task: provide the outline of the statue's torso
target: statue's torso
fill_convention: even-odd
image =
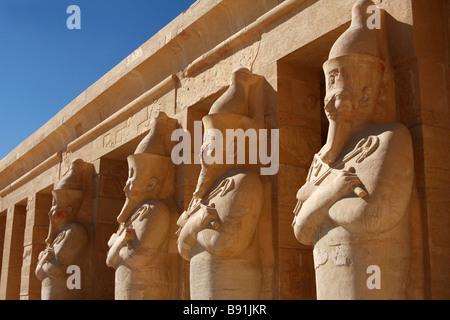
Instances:
[[[115,296],[116,300],[140,300],[144,299],[148,300],[167,299],[169,283],[169,275],[167,267],[167,246],[170,217],[170,211],[164,202],[157,200],[149,200],[142,204],[128,220],[126,224],[134,229],[136,237],[129,245],[126,244],[120,248],[120,259],[116,269],[115,278]]]
[[[255,206],[247,201],[257,200],[262,203],[262,194],[260,195],[261,182],[254,172],[244,170],[234,170],[224,177],[218,179],[212,189],[217,191],[217,186],[224,186],[219,192],[208,200],[203,204],[208,205],[214,204],[222,224],[235,224],[226,232],[242,232],[242,226],[234,223],[244,215],[253,216],[246,222],[253,225],[249,228],[251,240],[244,250],[237,255],[229,256],[222,256],[211,253],[199,244],[194,247],[191,254],[190,266],[191,274],[191,299],[258,299],[262,278],[262,273],[259,255],[257,236],[257,227],[261,206]],[[247,195],[257,192],[256,196],[248,197]],[[256,180],[258,185],[254,185]]]
[[[334,203],[328,211],[329,218],[318,228],[314,238],[314,264],[316,269],[317,295],[319,299],[403,299],[405,294],[405,284],[408,271],[409,257],[408,208],[410,190],[399,190],[396,185],[397,181],[389,181],[390,173],[383,172],[388,168],[399,170],[412,171],[412,168],[406,168],[409,164],[392,164],[386,163],[394,159],[390,154],[396,152],[390,130],[375,130],[370,135],[356,137],[350,142],[343,158],[348,160],[339,165],[334,164],[337,170],[345,170],[354,169],[362,183],[361,188],[369,194],[363,202],[354,192]],[[312,165],[308,179],[312,182],[321,180],[320,185],[332,184],[335,174],[329,172],[329,167],[315,160]],[[367,280],[372,274],[372,265],[379,269],[381,289],[370,289]],[[371,206],[377,206],[381,209],[364,212],[372,200]],[[402,181],[405,189],[412,188],[412,179],[411,182]],[[391,222],[389,215],[395,215],[396,222]],[[361,150],[356,150],[359,143]]]
[[[88,239],[87,232],[84,226],[79,223],[70,223],[62,228],[51,244],[56,255],[44,266],[46,271],[42,279],[41,296],[41,300],[75,300],[82,299],[84,286],[83,280],[84,270],[83,266]],[[80,289],[76,288],[70,284],[74,281],[79,281]],[[78,267],[79,272],[68,270],[69,266],[74,266]],[[70,276],[78,278],[69,279]]]

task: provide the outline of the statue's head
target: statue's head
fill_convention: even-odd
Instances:
[[[51,209],[49,212],[50,223],[49,234],[46,240],[46,243],[50,244],[59,230],[68,223],[76,220],[78,211],[83,202],[85,192],[84,187],[86,182],[85,180],[90,178],[85,175],[90,165],[79,158],[72,161],[68,174],[61,179],[52,192],[53,200],[53,204]]]
[[[199,156],[201,161],[202,169],[198,181],[194,196],[201,199],[208,191],[218,176],[228,170],[238,167],[249,166],[249,163],[239,163],[237,156],[238,147],[236,144],[238,139],[227,139],[227,130],[231,130],[236,133],[244,133],[250,129],[258,129],[261,125],[249,108],[248,96],[242,95],[238,92],[228,91],[212,105],[208,114],[202,118],[203,125],[205,130],[202,148]],[[258,77],[245,68],[238,68],[233,71],[230,86],[235,85],[247,86],[248,87],[256,83]],[[246,158],[249,153],[249,144],[247,143],[245,147],[245,152]]]
[[[173,187],[174,165],[167,153],[166,136],[168,122],[174,119],[169,119],[165,113],[159,112],[152,120],[150,124],[150,131],[138,146],[134,154],[127,157],[129,173],[124,189],[126,200],[124,205],[117,219],[119,223],[124,223],[133,212],[137,209],[143,201],[153,199],[166,199],[170,194]]]
[[[324,109],[330,124],[329,140],[330,148],[335,139],[341,139],[339,135],[345,136],[353,128],[357,127],[362,123],[374,123],[377,112],[377,103],[386,66],[378,39],[377,30],[368,28],[367,23],[369,17],[367,13],[369,6],[374,5],[371,0],[358,0],[353,7],[351,26],[342,34],[334,44],[329,55],[329,59],[325,62],[323,67],[326,81],[326,94],[324,104]],[[325,162],[333,161],[336,154],[323,158]]]
[[[53,204],[49,214],[50,219],[55,222],[65,221],[69,219],[71,220],[75,219],[77,213],[81,205],[83,198],[83,191],[79,190],[64,189],[52,190]]]
[[[369,122],[375,121],[377,102],[379,95],[379,90],[385,67],[383,61],[375,57],[358,54],[347,55],[329,60],[324,64],[324,69],[326,81],[326,94],[324,104],[324,109],[329,121],[339,121],[350,122],[357,118],[361,118]]]
[[[233,70],[231,80],[230,82],[236,84],[240,84],[245,86],[249,86],[255,83],[256,79],[257,79],[252,72],[248,69],[244,67],[240,67]]]

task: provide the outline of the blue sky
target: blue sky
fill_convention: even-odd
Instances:
[[[171,21],[193,4],[196,0],[69,0],[0,0],[0,161],[21,142],[31,135],[86,89],[100,78]],[[81,30],[68,30],[66,23],[71,14],[65,12],[70,5],[77,5],[81,11]]]

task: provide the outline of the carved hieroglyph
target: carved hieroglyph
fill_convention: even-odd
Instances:
[[[82,282],[85,271],[83,267],[89,241],[88,231],[85,225],[79,221],[78,213],[86,196],[87,184],[91,182],[91,174],[92,165],[76,158],[71,164],[69,171],[52,192],[53,198],[53,205],[49,213],[50,223],[48,236],[45,241],[47,245],[46,249],[39,254],[37,266],[35,272],[38,279],[42,281],[41,300],[62,300],[83,299],[86,285]]]
[[[246,129],[255,128],[255,119],[249,117],[249,88],[262,79],[243,67],[233,72],[230,87],[212,106],[208,115],[202,118],[206,133],[200,156],[202,166],[195,192],[187,209],[180,217],[178,221],[179,230],[178,247],[179,252],[184,259],[190,262],[190,299],[260,299],[266,290],[272,274],[269,263],[265,264],[262,260],[262,244],[260,240],[260,231],[265,204],[265,193],[263,183],[258,173],[249,166],[241,164],[230,164],[205,161],[205,157],[210,157],[212,152],[219,152],[225,160],[224,148],[210,148],[215,139],[213,132],[220,132],[225,138],[225,129]],[[266,244],[266,256],[270,256],[271,244]],[[264,235],[270,239],[270,232]]]
[[[301,243],[314,245],[313,251],[316,273],[317,299],[404,299],[410,258],[410,250],[407,212],[413,186],[413,155],[411,138],[408,129],[400,123],[377,124],[375,120],[386,66],[381,37],[377,36],[378,30],[367,29],[368,7],[374,3],[369,0],[359,0],[353,7],[351,27],[336,41],[331,50],[329,59],[324,65],[326,83],[325,112],[329,121],[329,129],[326,143],[313,160],[306,183],[297,193],[298,203],[294,211],[296,216],[293,223],[295,236]]]
[[[176,219],[171,219],[173,211],[170,206],[170,199],[173,195],[174,173],[175,169],[170,157],[166,155],[171,153],[166,142],[166,137],[176,128],[176,121],[167,117],[166,113],[160,112],[152,119],[149,132],[139,145],[134,154],[128,157],[129,175],[124,191],[126,196],[126,201],[117,219],[120,225],[116,233],[112,235],[108,243],[110,249],[108,253],[106,262],[108,266],[116,269],[115,276],[115,300],[153,300],[174,298],[169,295],[170,276],[168,265],[168,252],[170,225]]]

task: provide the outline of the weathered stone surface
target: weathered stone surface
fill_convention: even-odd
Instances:
[[[163,112],[194,138],[195,121],[201,121],[230,87],[230,78],[235,69],[245,67],[261,81],[248,100],[252,109],[261,112],[260,128],[279,129],[279,169],[277,174],[260,179],[265,209],[258,221],[265,221],[258,244],[268,253],[264,274],[273,269],[270,280],[260,294],[274,299],[313,299],[324,296],[315,286],[323,281],[314,274],[329,267],[345,269],[350,262],[368,260],[367,256],[356,258],[347,254],[351,245],[324,245],[317,249],[314,269],[313,246],[302,244],[296,240],[291,224],[296,191],[305,181],[314,156],[327,141],[329,126],[323,107],[327,89],[323,66],[335,42],[350,25],[354,0],[284,0],[255,1],[251,0],[199,0],[64,108],[0,162],[0,299],[40,299],[40,282],[33,274],[48,231],[51,192],[62,178],[68,174],[72,161],[79,158],[94,166],[94,178],[89,199],[84,202],[78,215],[85,226],[92,246],[86,254],[87,282],[83,288],[88,299],[115,299],[115,269],[107,266],[108,241],[117,230],[117,220],[126,199],[123,192],[128,176],[127,156],[132,155],[150,128],[151,121],[158,112]],[[450,47],[449,2],[444,0],[423,1],[407,0],[373,0],[381,9],[382,29],[378,32],[385,43],[382,48],[383,59],[388,66],[384,84],[385,97],[379,99],[381,107],[377,111],[377,124],[398,122],[402,125],[391,126],[392,136],[379,130],[368,135],[380,138],[378,149],[363,161],[354,165],[358,177],[370,195],[376,188],[365,182],[384,172],[377,161],[387,139],[405,134],[404,125],[411,135],[413,176],[413,194],[407,219],[411,242],[411,269],[407,278],[406,298],[446,299],[450,297],[450,277],[447,265],[450,239],[448,229],[449,157]],[[201,279],[190,281],[190,262],[181,260],[175,244],[167,252],[171,276],[169,297],[188,299],[202,294]],[[177,165],[175,169],[172,213],[188,210],[202,166],[192,162]],[[195,268],[216,265],[211,256],[194,261]],[[170,224],[168,241],[177,242],[174,233],[178,227],[175,219]],[[223,259],[214,275],[228,275],[227,262]],[[382,281],[389,281],[383,275],[401,264],[393,263],[382,267]],[[353,209],[352,200],[360,200],[351,194],[341,202]],[[191,144],[191,160],[199,159],[193,138]],[[223,285],[219,281],[209,287],[222,294]],[[390,205],[397,208],[403,202],[397,197]],[[401,162],[400,172],[404,172],[410,160]],[[361,281],[366,281],[370,274],[362,274]],[[403,194],[405,188],[388,194]],[[383,292],[373,289],[373,296]],[[397,181],[392,188],[399,188]]]
[[[39,254],[35,273],[38,279],[42,281],[41,299],[46,300],[75,300],[86,298],[86,278],[84,278],[88,271],[85,267],[85,260],[90,258],[88,254],[90,245],[88,228],[82,221],[81,212],[84,200],[90,198],[89,187],[92,177],[91,165],[80,159],[76,159],[72,163],[68,174],[60,180],[58,184],[52,192],[53,198],[53,205],[49,213],[50,223],[46,240],[45,238],[46,248]],[[73,282],[73,288],[68,284]],[[70,280],[73,272],[74,278]]]
[[[233,72],[229,88],[212,106],[208,115],[203,118],[206,134],[201,153],[202,167],[194,194],[187,210],[183,212],[178,221],[179,228],[178,251],[184,259],[190,261],[190,298],[195,299],[218,300],[229,299],[258,299],[271,296],[272,274],[273,263],[270,258],[271,243],[270,230],[264,235],[269,242],[260,240],[260,229],[271,221],[264,219],[264,211],[268,209],[264,197],[268,190],[264,188],[260,177],[247,165],[209,163],[207,159],[215,152],[225,156],[225,149],[211,147],[215,139],[210,130],[218,130],[224,138],[226,129],[238,129],[247,130],[259,127],[257,114],[250,117],[250,87],[259,83],[260,78],[254,75],[247,68],[239,68]],[[263,259],[264,251],[268,260]],[[249,145],[247,144],[246,150],[248,154]],[[264,248],[259,246],[264,243]]]
[[[408,222],[414,177],[412,144],[410,134],[404,125],[397,123],[375,124],[379,97],[383,94],[381,82],[388,66],[383,59],[382,45],[376,31],[366,27],[367,8],[374,3],[370,0],[359,0],[353,6],[353,17],[351,26],[336,42],[330,52],[329,60],[324,64],[326,84],[325,111],[330,122],[327,143],[315,156],[306,182],[297,194],[298,203],[295,210],[294,231],[299,242],[314,245],[314,263],[316,271],[317,295],[318,299],[405,299],[407,295],[407,279],[411,261],[411,239]],[[367,277],[373,273],[373,279]]]
[[[128,157],[129,175],[124,188],[126,199],[122,209],[117,218],[119,225],[117,232],[112,235],[108,242],[109,249],[106,261],[107,265],[115,269],[115,300],[155,300],[174,299],[173,292],[177,291],[170,288],[172,276],[169,267],[169,248],[175,244],[169,235],[172,223],[176,220],[172,205],[173,199],[175,168],[171,160],[167,155],[170,151],[166,143],[166,138],[176,127],[176,121],[167,117],[165,113],[159,112],[150,123],[150,130],[138,146],[134,153]]]

